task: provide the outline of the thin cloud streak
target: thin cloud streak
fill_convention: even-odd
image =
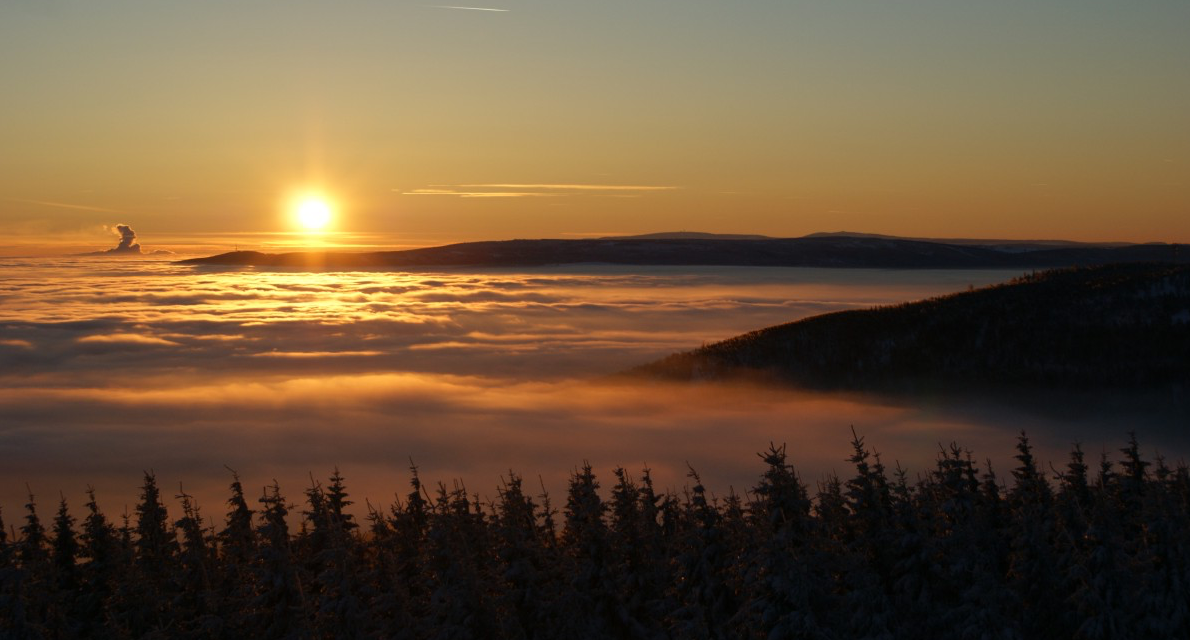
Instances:
[[[503,198],[526,197],[556,197],[564,194],[556,194],[537,192],[477,192],[461,191],[438,189],[417,189],[407,192],[402,192],[401,195],[425,196],[452,196],[466,198]]]
[[[123,211],[107,208],[50,201],[19,199],[8,199],[12,202],[17,202],[57,208],[110,213],[125,213]]]
[[[77,339],[78,343],[118,344],[118,343],[151,345],[166,346],[181,346],[179,343],[154,336],[147,336],[138,334],[120,333],[119,334],[95,335],[84,336]]]
[[[424,5],[429,8],[453,10],[481,11],[488,12],[510,12],[511,10],[507,9],[483,7],[457,6],[435,5]]]
[[[384,351],[332,351],[284,352],[280,351],[257,353],[251,354],[252,357],[300,358],[317,358],[340,357],[367,357],[384,355]]]
[[[643,185],[582,184],[508,183],[486,183],[484,184],[463,184],[453,185],[435,184],[428,187],[402,192],[396,189],[401,195],[434,196],[451,196],[467,198],[564,197],[580,195],[592,195],[602,197],[641,197],[642,193],[672,191],[680,188],[675,186]]]
[[[631,185],[574,184],[462,184],[460,185],[432,185],[436,186],[451,186],[469,188],[497,188],[520,189],[565,190],[590,191],[660,191],[675,190],[679,188],[675,186]]]

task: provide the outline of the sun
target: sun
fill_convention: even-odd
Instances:
[[[294,207],[294,216],[297,222],[303,229],[313,232],[322,230],[330,223],[333,216],[333,210],[328,201],[320,197],[310,197],[300,198]]]

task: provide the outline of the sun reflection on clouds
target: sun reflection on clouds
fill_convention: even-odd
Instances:
[[[153,336],[129,333],[115,333],[111,334],[96,334],[84,336],[77,338],[76,342],[84,344],[92,343],[109,344],[131,344],[150,345],[173,346],[180,346],[178,342],[173,341]]]
[[[379,356],[385,353],[381,351],[303,351],[299,352],[295,351],[271,351],[251,354],[252,356],[257,357],[296,358],[321,358],[344,357],[364,357]]]
[[[390,353],[445,344],[476,349],[538,344],[568,345],[576,354],[618,344],[621,367],[670,349],[822,311],[868,305],[908,293],[914,287],[903,285],[876,293],[865,287],[836,289],[834,299],[826,299],[817,283],[750,282],[761,279],[748,271],[732,275],[668,272],[633,274],[614,269],[599,273],[554,272],[469,274],[459,273],[315,273],[196,270],[163,262],[116,272],[79,269],[52,280],[35,277],[37,268],[7,269],[8,297],[0,319],[23,324],[28,336],[5,337],[33,343],[38,334],[72,332],[72,338],[87,343],[118,342],[180,347],[180,357],[211,357],[202,346],[218,340],[230,354],[280,352],[342,353],[359,351],[358,342],[368,340],[369,350]]]
[[[354,495],[382,499],[403,484],[408,455],[423,465],[427,480],[461,476],[477,487],[491,486],[510,466],[531,476],[540,472],[556,491],[573,465],[586,458],[601,468],[652,466],[660,482],[680,487],[688,459],[714,487],[747,486],[755,471],[753,453],[771,440],[789,441],[796,461],[811,479],[842,462],[850,422],[905,462],[927,462],[938,427],[959,434],[982,455],[1012,455],[981,446],[1010,447],[995,420],[840,396],[822,396],[744,389],[596,384],[592,379],[699,343],[821,312],[922,297],[1015,276],[1004,272],[844,272],[823,270],[579,267],[525,270],[307,273],[280,271],[198,269],[155,260],[135,265],[73,259],[0,262],[0,454],[11,463],[0,477],[0,505],[20,504],[26,480],[41,492],[61,489],[74,499],[88,483],[117,500],[133,500],[134,470],[155,467],[164,483],[184,479],[188,490],[213,505],[224,500],[224,463],[263,483],[276,476],[293,493],[314,473],[337,463],[353,480]],[[1013,415],[1013,430],[1039,424]],[[1056,446],[1065,447],[1067,436],[1051,429]]]

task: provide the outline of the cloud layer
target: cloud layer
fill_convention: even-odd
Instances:
[[[680,487],[688,461],[718,490],[750,486],[757,470],[754,453],[771,441],[786,442],[809,482],[832,470],[843,471],[849,425],[855,424],[874,446],[918,469],[927,464],[938,440],[958,440],[981,455],[1010,461],[1013,432],[1025,427],[1055,453],[1075,439],[1115,444],[1124,431],[1113,424],[1032,417],[990,406],[899,405],[870,398],[810,395],[741,388],[619,386],[600,381],[605,375],[681,349],[807,315],[929,296],[1008,278],[1004,272],[915,272],[782,269],[579,268],[473,272],[364,272],[319,274],[195,269],[155,260],[130,263],[78,258],[66,260],[0,260],[0,442],[0,454],[9,462],[0,474],[0,506],[22,505],[25,481],[46,498],[61,490],[76,503],[89,482],[114,506],[133,501],[141,469],[156,468],[166,486],[181,480],[213,510],[219,510],[230,464],[256,485],[278,479],[291,495],[337,464],[348,476],[356,496],[382,502],[403,486],[410,456],[430,479],[462,478],[477,491],[488,491],[509,468],[542,478],[559,492],[569,471],[586,458],[606,474],[612,466],[652,467],[661,482]]]

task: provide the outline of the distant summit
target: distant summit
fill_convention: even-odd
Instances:
[[[774,239],[770,236],[754,234],[723,234],[700,232],[680,231],[676,232],[663,232],[646,234],[622,236],[606,236],[598,239],[605,240],[623,240],[627,239],[648,240],[759,240]]]

